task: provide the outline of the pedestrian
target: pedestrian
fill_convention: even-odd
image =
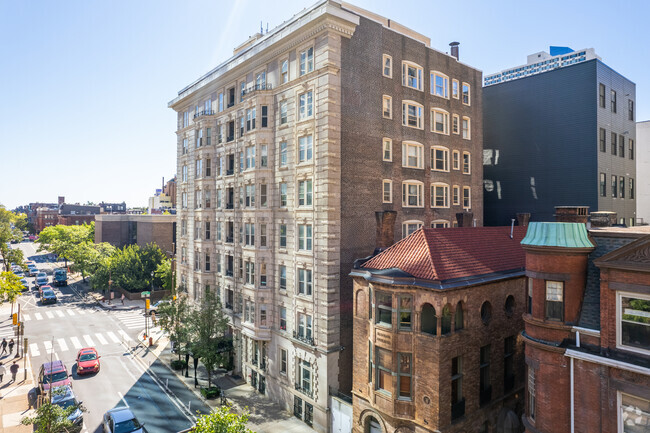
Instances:
[[[7,343],[6,338],[3,338],[2,342],[0,344],[1,349],[0,356],[4,355],[5,351],[6,353]]]
[[[12,377],[11,381],[14,382],[15,382],[17,373],[18,373],[19,367],[16,361],[14,361],[10,368],[10,370]]]
[[[13,348],[15,344],[14,340],[12,339],[14,338],[10,339],[9,344],[8,342],[9,350],[10,355],[13,351]]]
[[[121,302],[123,306],[124,304],[125,295],[123,293],[121,296]]]
[[[0,363],[0,382],[2,382],[4,374],[6,373],[6,369],[2,363]]]

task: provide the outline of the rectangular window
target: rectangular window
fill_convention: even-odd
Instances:
[[[452,82],[452,97],[455,99],[459,99],[459,81],[455,79],[453,79]]]
[[[650,401],[649,399],[618,392],[620,405],[618,409],[618,432],[625,433],[640,433],[647,432],[650,425]]]
[[[182,182],[187,182],[188,178],[188,169],[187,165],[183,165],[182,168]]]
[[[246,131],[249,131],[255,129],[256,123],[256,110],[257,109],[253,108],[251,109],[247,109],[246,112]]]
[[[611,135],[611,154],[613,155],[617,155],[617,134],[614,132],[612,132]]]
[[[383,161],[392,162],[392,140],[388,138],[384,138],[383,141]]]
[[[625,138],[623,135],[619,135],[619,149],[618,156],[619,156],[623,158],[625,157]]]
[[[287,290],[287,270],[286,266],[282,265],[280,265],[278,270],[279,278],[279,289],[282,290]],[[285,312],[285,320],[286,318],[286,310]],[[286,326],[285,328],[280,328],[286,330]]]
[[[298,332],[297,334],[299,339],[308,341],[312,340],[312,317],[313,316],[301,313],[298,313]]]
[[[251,223],[245,223],[244,226],[245,238],[244,245],[249,246],[254,246],[255,242],[255,225]]]
[[[455,134],[459,134],[460,132],[459,120],[460,120],[459,116],[457,114],[453,114],[452,117],[452,132]]]
[[[280,167],[286,167],[288,163],[287,157],[288,153],[287,147],[287,143],[288,142],[284,141],[280,143],[280,154],[279,163]]]
[[[613,198],[617,198],[618,192],[618,187],[617,182],[618,178],[616,175],[612,175],[611,178],[611,188],[612,196]]]
[[[634,101],[632,100],[628,100],[628,120],[633,121],[634,121]]]
[[[471,102],[470,97],[470,85],[467,83],[463,82],[462,85],[462,103],[466,105],[470,105]]]
[[[210,256],[207,252],[205,255],[205,264],[204,262],[205,267],[205,271],[208,272],[210,271]]]
[[[299,121],[310,117],[313,115],[313,91],[309,91],[300,95],[299,96]]]
[[[606,104],[606,89],[604,84],[600,83],[599,84],[599,105],[601,108],[605,108]]]
[[[403,330],[410,331],[412,328],[412,296],[399,296],[398,312],[399,322],[398,324],[399,330]]]
[[[281,66],[281,84],[287,83],[289,80],[288,71],[289,65],[289,61],[287,60],[283,60]]]
[[[388,55],[384,54],[382,63],[383,65],[383,70],[382,72],[384,77],[391,78],[392,78],[392,57]]]
[[[452,168],[455,170],[460,170],[460,152],[456,150],[455,149],[452,153]]]
[[[280,183],[279,185],[280,199],[280,207],[287,207],[287,183]]]
[[[528,402],[527,407],[528,415],[530,419],[535,420],[536,413],[535,380],[535,370],[530,366],[528,366]]]
[[[453,205],[459,205],[460,203],[460,188],[458,185],[454,185],[453,188]]]
[[[606,131],[604,128],[600,128],[599,133],[600,152],[606,152]]]
[[[416,128],[423,129],[423,106],[419,104],[413,102],[403,101],[403,110],[402,125],[404,126]]]
[[[284,223],[279,226],[279,244],[280,248],[286,248],[287,246],[287,227]]]
[[[312,224],[299,224],[298,227],[298,250],[312,251]]]
[[[632,139],[628,139],[628,157],[630,160],[634,160],[634,140]]]
[[[463,416],[465,412],[464,407],[463,386],[463,367],[462,358],[459,356],[452,358],[451,366],[451,388],[452,396],[451,400],[452,410],[452,420]]]
[[[254,169],[255,167],[255,148],[254,146],[250,146],[245,148],[245,169]]]
[[[382,181],[383,189],[383,203],[392,203],[392,181],[390,180],[384,180]]]
[[[254,207],[255,205],[255,186],[254,184],[252,185],[246,185],[244,189],[245,189],[245,199],[244,206],[247,207]]]
[[[491,400],[491,391],[492,389],[490,379],[490,358],[491,346],[487,345],[480,348],[479,371],[480,369],[480,384],[479,382],[480,390],[480,404],[483,405]]]
[[[606,175],[605,173],[600,173],[599,187],[600,195],[601,197],[605,197],[607,196],[607,192]]]
[[[261,107],[261,127],[265,128],[268,127],[268,106],[264,105],[262,106]]]
[[[468,117],[463,116],[462,121],[462,138],[465,139],[470,140],[471,138],[471,129],[470,118]]]
[[[196,178],[200,178],[202,176],[203,170],[203,160],[201,159],[199,159],[195,161],[195,176]]]
[[[629,197],[630,199],[634,199],[635,198],[634,179],[630,178],[629,181]]]
[[[205,208],[207,209],[211,208],[211,190],[205,190],[204,198]]]
[[[423,78],[423,69],[419,65],[412,63],[406,62],[402,62],[402,85],[408,87],[418,90],[422,91],[423,89],[422,76]]]
[[[625,198],[625,179],[622,175],[620,178],[619,176],[619,197],[621,198]]]
[[[449,115],[446,111],[435,108],[431,110],[431,131],[440,134],[449,135]]]
[[[504,339],[504,391],[507,392],[514,388],[515,380],[514,356],[515,352],[515,336],[509,336]]]
[[[216,226],[216,239],[217,241],[221,241],[222,239],[222,225],[221,221],[217,221]]]
[[[260,167],[267,167],[268,165],[268,145],[260,145]]]
[[[310,48],[300,53],[300,76],[304,75],[314,70],[314,48],[310,46]]]
[[[211,223],[208,221],[206,221],[205,224],[205,239],[207,240],[211,239]]]
[[[183,219],[181,221],[181,236],[186,236],[187,234],[187,220]]]
[[[263,207],[267,207],[268,204],[267,199],[267,184],[261,184],[260,187],[260,206]]]
[[[224,95],[223,93],[219,93],[218,100],[218,106],[219,112],[223,111],[224,107]]]
[[[398,398],[400,399],[411,400],[412,396],[412,355],[405,353],[398,353],[398,387],[399,393]]]
[[[312,188],[312,180],[307,180],[303,181],[299,181],[298,186],[298,206],[312,206],[312,195],[313,197]]]
[[[287,350],[283,349],[280,349],[281,358],[280,361],[280,373],[286,375],[287,373],[287,366],[288,354]],[[286,322],[285,324],[285,330],[286,328]]]
[[[377,291],[375,295],[376,297],[376,308],[375,323],[390,326],[392,326],[392,297],[390,293],[385,293]]]
[[[438,171],[449,171],[448,163],[449,157],[449,152],[447,148],[439,147],[431,147],[431,170]]]
[[[546,312],[546,320],[555,320],[562,321],[564,316],[564,310],[563,295],[564,283],[561,281],[546,281],[546,294],[545,298]]]
[[[402,207],[423,207],[423,184],[420,182],[402,182]]]
[[[285,125],[288,121],[288,102],[285,100],[280,102],[280,125]]]
[[[267,232],[266,228],[267,228],[266,224],[260,224],[259,230],[260,232],[260,247],[266,247],[267,245]]]
[[[463,190],[463,208],[467,209],[471,208],[471,188],[464,185]]]
[[[611,111],[612,113],[616,113],[617,111],[617,105],[616,92],[617,91],[611,90],[611,98],[610,96],[611,102]]]
[[[470,153],[468,152],[463,152],[463,171],[462,169],[463,174],[470,174],[471,172],[471,164]]]
[[[313,135],[308,135],[299,138],[299,163],[311,161],[313,156]]]
[[[403,142],[402,147],[402,167],[423,169],[423,146],[418,143],[407,142]]]
[[[212,135],[211,133],[212,129],[210,128],[206,128],[206,145],[210,146],[212,144],[211,141]]]
[[[390,394],[392,394],[393,389],[392,382],[392,355],[391,351],[377,347],[376,346],[375,361],[376,379],[375,388]]]
[[[312,270],[306,269],[298,269],[298,293],[303,295],[312,296]]]
[[[449,97],[448,93],[449,91],[449,80],[448,76],[436,71],[430,73],[431,86],[430,90],[433,95],[448,99]]]
[[[423,223],[420,221],[407,221],[402,224],[402,238],[405,238],[422,227]]]
[[[431,184],[431,208],[445,208],[449,207],[449,186],[446,184]]]
[[[206,177],[210,177],[211,175],[211,159],[207,158],[209,159],[206,159],[205,170],[205,175]]]
[[[386,118],[391,119],[392,117],[392,99],[389,95],[384,95],[383,98],[383,117]]]

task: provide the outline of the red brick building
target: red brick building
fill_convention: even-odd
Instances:
[[[524,251],[519,244],[526,231],[525,227],[462,227],[439,229],[421,229],[365,262],[357,262],[351,274],[354,280],[353,433],[432,432],[521,432],[519,418],[523,410],[524,369],[523,346],[520,335],[524,326],[522,317],[525,307]]]
[[[526,269],[528,297],[524,337],[527,369],[526,392],[526,412],[522,420],[528,433],[578,432],[587,433],[650,432],[650,227],[587,229],[584,223],[531,223],[522,245],[526,253]]]

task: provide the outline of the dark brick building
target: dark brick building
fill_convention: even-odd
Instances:
[[[526,252],[526,268],[528,297],[524,336],[527,369],[526,392],[526,413],[523,420],[527,433],[579,432],[584,433],[647,432],[650,427],[650,232],[647,227],[621,228],[598,228],[587,230],[584,223],[531,223],[522,245]]]
[[[524,326],[522,316],[525,306],[524,253],[520,243],[526,231],[525,227],[465,227],[448,229],[422,229],[363,263],[359,261],[351,274],[354,279],[353,431],[357,433],[430,432],[520,432],[519,417],[523,409],[524,366],[523,347],[520,334]]]
[[[175,215],[107,215],[97,215],[95,218],[95,243],[106,242],[120,248],[126,245],[136,244],[142,246],[152,243],[157,244],[163,252],[170,253],[175,252],[176,219]]]

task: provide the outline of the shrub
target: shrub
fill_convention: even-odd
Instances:
[[[186,368],[187,364],[184,360],[173,360],[172,359],[171,364],[172,369],[177,370],[181,370]]]

